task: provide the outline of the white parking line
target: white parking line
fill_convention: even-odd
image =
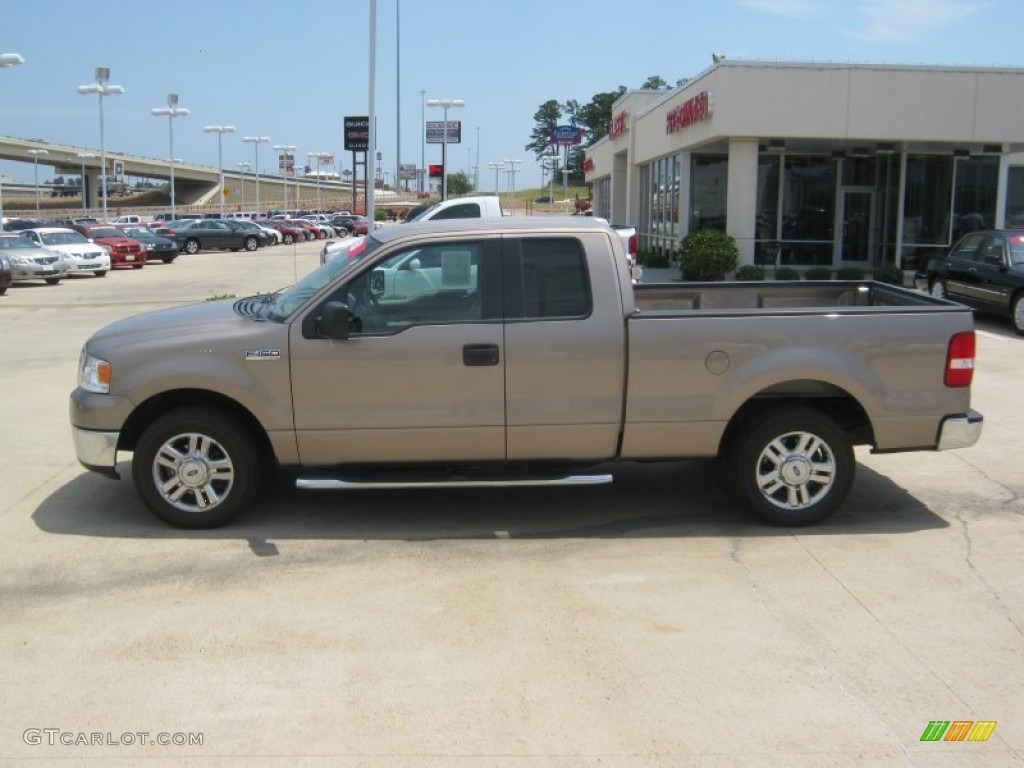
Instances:
[[[992,339],[1002,342],[1010,341],[1007,337],[997,334],[985,331],[980,330],[976,330],[976,334]]]

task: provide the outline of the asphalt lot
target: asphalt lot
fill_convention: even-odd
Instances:
[[[8,764],[162,765],[575,766],[985,766],[1019,764],[1024,756],[1024,471],[1021,458],[1023,343],[1005,321],[981,319],[973,405],[987,417],[980,445],[957,453],[873,456],[861,450],[858,480],[843,510],[818,528],[785,530],[760,527],[733,504],[705,463],[622,466],[610,488],[550,490],[319,493],[272,486],[255,509],[233,526],[207,533],[170,530],[146,512],[127,478],[115,482],[84,471],[75,461],[66,414],[80,349],[91,332],[125,315],[229,293],[240,296],[289,284],[318,264],[316,243],[243,253],[203,253],[107,276],[12,288],[0,301],[0,335],[8,353],[0,370],[0,537],[6,544],[0,567],[0,760]],[[919,741],[933,720],[998,721],[986,743]]]

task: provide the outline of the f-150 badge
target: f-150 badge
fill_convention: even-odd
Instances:
[[[279,361],[281,358],[281,349],[258,349],[256,350],[246,350],[244,358],[248,361],[263,361],[270,360]]]

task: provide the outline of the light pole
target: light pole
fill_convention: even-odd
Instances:
[[[170,153],[170,198],[172,218],[176,218],[175,177],[175,164],[173,134],[173,118],[189,116],[191,110],[177,107],[178,101],[178,95],[170,92],[167,96],[167,106],[165,107],[151,109],[151,114],[160,117],[166,116],[168,120]]]
[[[87,152],[81,152],[76,155],[81,161],[81,186],[82,208],[84,213],[86,210],[86,191],[87,187],[86,183],[85,160],[96,157],[95,153]]]
[[[425,156],[425,97],[426,91],[421,89],[421,124],[420,128],[421,132],[421,160],[419,172],[419,192],[422,193],[425,191],[425,177],[426,173]]]
[[[24,57],[17,53],[4,53],[0,55],[0,69],[17,66],[25,63]],[[0,232],[4,231],[3,219],[4,221],[3,210],[2,187],[2,180],[0,180]]]
[[[288,207],[288,186],[289,170],[288,161],[289,157],[297,150],[297,146],[293,145],[272,145],[274,150],[284,154],[283,169],[279,161],[279,169],[282,173],[284,180],[284,187],[283,208],[287,213]]]
[[[550,175],[549,178],[549,206],[553,206],[553,182],[559,163],[559,158],[557,154],[543,155],[542,160]]]
[[[251,169],[251,164],[246,161],[237,162],[240,172],[249,172]],[[244,184],[245,180],[243,176],[241,183],[240,207],[244,209],[245,205],[244,194]]]
[[[44,149],[30,149],[26,152],[33,157],[34,165],[34,180],[35,202],[35,210],[38,218],[40,208],[38,178],[38,157],[41,155],[49,155],[48,151]]]
[[[95,83],[78,86],[77,91],[81,95],[97,94],[99,105],[100,144],[101,158],[101,180],[102,212],[104,223],[108,219],[107,207],[107,174],[104,135],[104,123],[103,100],[104,96],[124,95],[124,87],[117,85],[108,85],[110,69],[106,67],[96,67],[95,72]]]
[[[255,176],[256,204],[256,212],[258,216],[261,212],[260,207],[259,166],[258,161],[258,148],[260,143],[269,143],[269,137],[263,136],[246,136],[241,140],[246,143],[252,143],[254,146],[255,157],[254,158],[255,162],[254,167]]]
[[[493,169],[495,173],[495,195],[499,195],[499,175],[502,170],[504,170],[504,165],[500,162],[489,162],[488,164],[489,168]]]
[[[316,184],[317,196],[317,209],[318,213],[322,211],[321,190],[321,162],[325,161],[331,157],[330,153],[322,152],[314,152],[310,153],[307,153],[307,157],[311,159],[315,158],[317,163],[317,180]]]
[[[476,162],[474,166],[474,192],[479,193],[480,148],[480,126],[476,126],[477,137],[476,154]]]
[[[510,209],[513,214],[515,212],[516,202],[515,174],[517,173],[516,165],[523,161],[516,159],[509,159],[507,158],[502,161],[508,168],[508,172],[510,176],[511,192],[512,200],[511,198]]]
[[[220,201],[219,210],[221,218],[224,218],[224,173],[222,161],[222,138],[224,133],[231,133],[236,130],[234,126],[229,126],[216,125],[212,126],[204,126],[203,131],[205,132],[218,134],[218,158],[219,180],[219,195]]]
[[[460,99],[445,98],[443,99],[428,99],[425,105],[433,107],[441,107],[443,111],[442,169],[441,201],[447,200],[447,178],[448,171],[446,157],[447,154],[446,149],[448,141],[448,112],[449,108],[466,106],[464,100]]]

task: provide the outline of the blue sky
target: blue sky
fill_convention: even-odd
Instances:
[[[531,153],[525,151],[537,107],[548,99],[589,101],[594,94],[621,86],[636,87],[652,74],[672,83],[705,70],[715,50],[733,59],[1024,67],[1019,39],[1024,26],[1023,0],[590,0],[586,2],[446,0],[377,0],[377,88],[378,144],[384,167],[394,170],[398,140],[396,102],[401,105],[401,162],[419,164],[421,155],[421,96],[463,98],[467,106],[448,115],[463,122],[463,144],[450,146],[449,169],[456,172],[481,161],[481,189],[490,192],[495,181],[487,163],[513,157],[523,161],[517,186],[538,186],[541,172]],[[308,0],[294,7],[262,0],[181,1],[162,6],[116,0],[73,3],[63,0],[5,3],[0,13],[0,52],[22,53],[27,65],[0,71],[0,134],[99,149],[97,98],[78,95],[75,87],[92,81],[95,66],[108,66],[126,94],[105,100],[106,150],[163,158],[168,156],[167,120],[149,114],[173,91],[193,114],[175,121],[175,155],[188,162],[217,165],[217,138],[202,131],[204,124],[231,124],[238,132],[224,136],[224,167],[253,159],[253,145],[240,142],[243,135],[267,135],[273,144],[296,144],[301,160],[310,152],[331,152],[349,168],[352,155],[342,152],[342,117],[367,113],[370,0]],[[29,182],[31,164],[2,163],[0,173]],[[396,7],[401,12],[400,101],[396,81]],[[277,166],[271,149],[260,147],[260,169]],[[440,163],[440,146],[427,145],[426,163]],[[426,120],[441,120],[441,110],[426,108]],[[41,163],[41,179],[51,174]]]

